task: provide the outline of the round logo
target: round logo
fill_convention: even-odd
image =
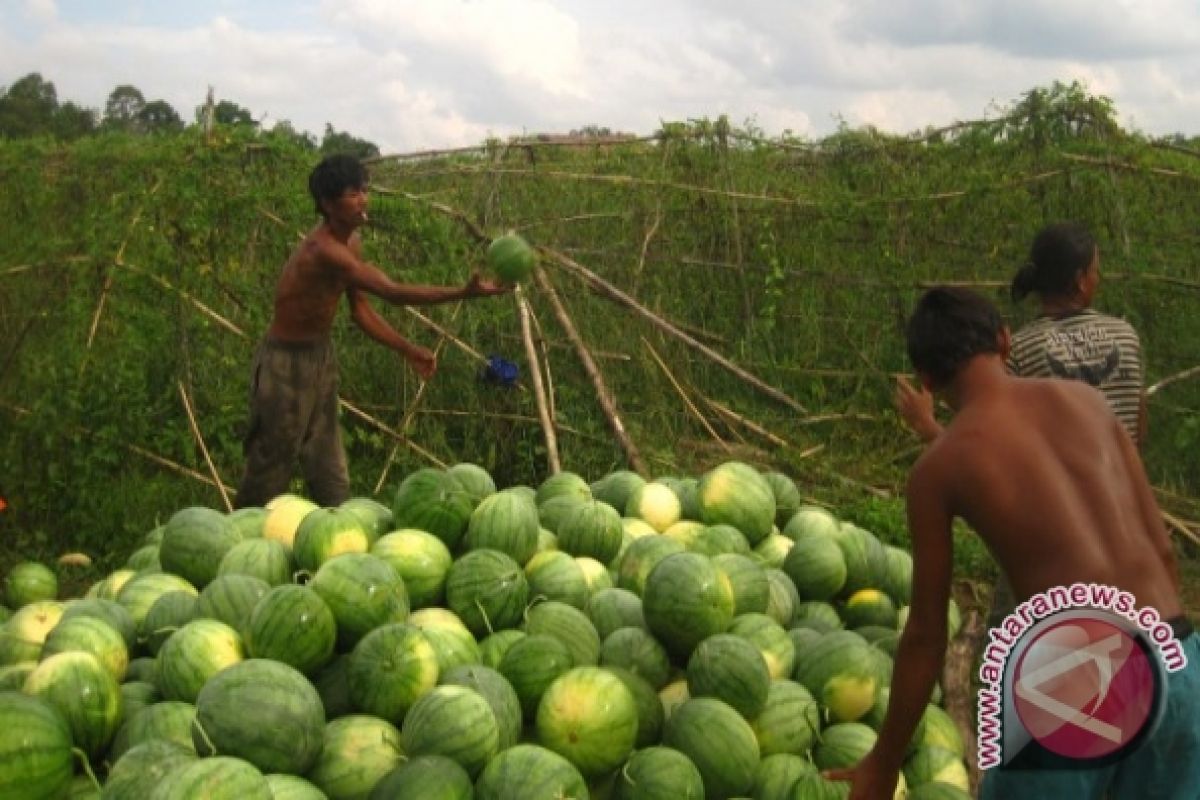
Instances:
[[[1023,727],[1046,750],[1071,759],[1088,760],[1115,756],[1139,743],[1154,722],[1163,697],[1163,687],[1158,662],[1145,639],[1104,615],[1077,615],[1038,630],[1028,643],[1013,672],[1012,694],[1015,709]]]

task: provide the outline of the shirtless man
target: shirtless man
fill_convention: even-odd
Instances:
[[[1183,618],[1174,554],[1135,445],[1098,391],[1080,382],[1012,377],[1004,366],[1011,337],[995,308],[984,298],[963,289],[937,288],[925,293],[908,324],[908,353],[924,387],[942,396],[956,415],[915,464],[907,485],[907,514],[914,555],[913,593],[910,616],[899,643],[888,712],[874,750],[854,769],[830,773],[831,778],[853,780],[852,800],[891,799],[908,743],[940,673],[947,640],[946,624],[952,561],[951,522],[959,516],[979,534],[1008,577],[1019,601],[1053,587],[1092,582],[1132,592],[1138,607],[1154,607],[1176,629],[1190,666],[1167,677],[1167,711],[1156,733],[1125,760],[1099,770],[988,771],[981,798],[1084,800],[1107,798],[1196,798],[1200,791],[1200,641]]]
[[[324,507],[338,505],[349,497],[348,471],[338,423],[338,369],[329,334],[340,298],[345,295],[354,322],[372,338],[401,354],[423,380],[431,377],[437,368],[434,353],[401,337],[369,304],[368,293],[395,305],[426,305],[500,294],[511,289],[473,275],[462,288],[396,283],[374,265],[362,260],[362,242],[356,230],[367,221],[367,170],[350,156],[331,156],[322,161],[309,176],[309,189],[322,220],[295,249],[284,266],[277,284],[272,322],[254,357],[251,381],[251,424],[245,441],[246,469],[235,503],[237,507],[260,506],[287,490],[298,456],[313,500]]]

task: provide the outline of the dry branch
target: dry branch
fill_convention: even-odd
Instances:
[[[701,395],[702,399],[721,416],[742,426],[754,433],[764,438],[771,443],[779,447],[789,447],[788,442],[760,425],[735,412],[724,405],[710,398]]]
[[[1200,365],[1184,370],[1161,380],[1146,389],[1146,396],[1152,396],[1162,389],[1172,384],[1192,377],[1200,374]]]
[[[1189,523],[1165,511],[1160,511],[1162,517],[1169,527],[1185,536],[1194,544],[1200,547],[1200,537],[1193,528],[1197,527],[1195,523]]]
[[[535,267],[533,274],[541,290],[553,308],[555,315],[568,337],[575,346],[578,355],[595,388],[599,402],[617,439],[625,452],[630,466],[636,471],[644,476],[649,473],[636,448],[625,429],[617,410],[615,402],[600,371],[567,311],[541,267]]]
[[[514,290],[519,309],[520,325],[531,376],[538,415],[546,444],[548,466],[551,474],[558,474],[561,470],[556,435],[550,412],[545,388],[543,384],[540,362],[535,344],[533,340],[529,306],[519,285]]]
[[[184,290],[177,287],[159,276],[126,263],[115,265],[124,269],[146,277],[168,290],[176,293],[218,324],[241,338],[250,338],[247,334],[239,327]]]
[[[687,410],[698,420],[711,436],[728,453],[732,449],[719,435],[708,420],[697,408],[663,360],[648,341],[642,336],[642,342],[681,398]]]
[[[530,318],[542,355],[541,362],[544,372],[546,394],[549,416],[554,425],[558,426],[558,419],[556,406],[553,376],[551,371],[548,344],[547,340],[543,332],[538,318],[531,305],[527,305]],[[598,354],[594,351],[590,351],[594,356]]]
[[[195,417],[191,401],[183,382],[178,381],[178,388],[188,420],[191,431],[200,449],[204,459],[212,476],[214,485],[218,488],[223,502],[228,512],[232,511],[233,507],[222,481],[203,438]]]
[[[400,442],[439,468],[445,469],[448,465],[433,454],[407,437],[359,408],[343,398],[339,398],[340,405],[345,408],[352,414]]]
[[[605,296],[628,308],[660,329],[683,342],[734,374],[759,391],[801,413],[807,413],[806,409],[792,398],[743,369],[685,332],[680,327],[652,312],[637,301],[590,270],[562,253],[543,246],[540,250]]]

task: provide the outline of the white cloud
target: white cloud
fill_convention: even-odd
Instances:
[[[45,24],[52,23],[56,21],[58,17],[58,10],[56,0],[25,0],[24,5],[24,12],[27,17],[34,21]]]

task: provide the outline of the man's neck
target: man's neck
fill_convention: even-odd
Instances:
[[[344,244],[347,244],[357,228],[355,225],[327,218],[323,220],[320,227],[327,231],[329,235]]]
[[[999,354],[990,353],[976,356],[963,365],[949,387],[945,391],[946,402],[957,412],[981,398],[992,395],[1011,379],[1007,372],[1003,358]]]
[[[1081,299],[1073,297],[1053,297],[1041,299],[1041,312],[1043,316],[1057,317],[1079,312],[1085,310],[1089,305]]]

